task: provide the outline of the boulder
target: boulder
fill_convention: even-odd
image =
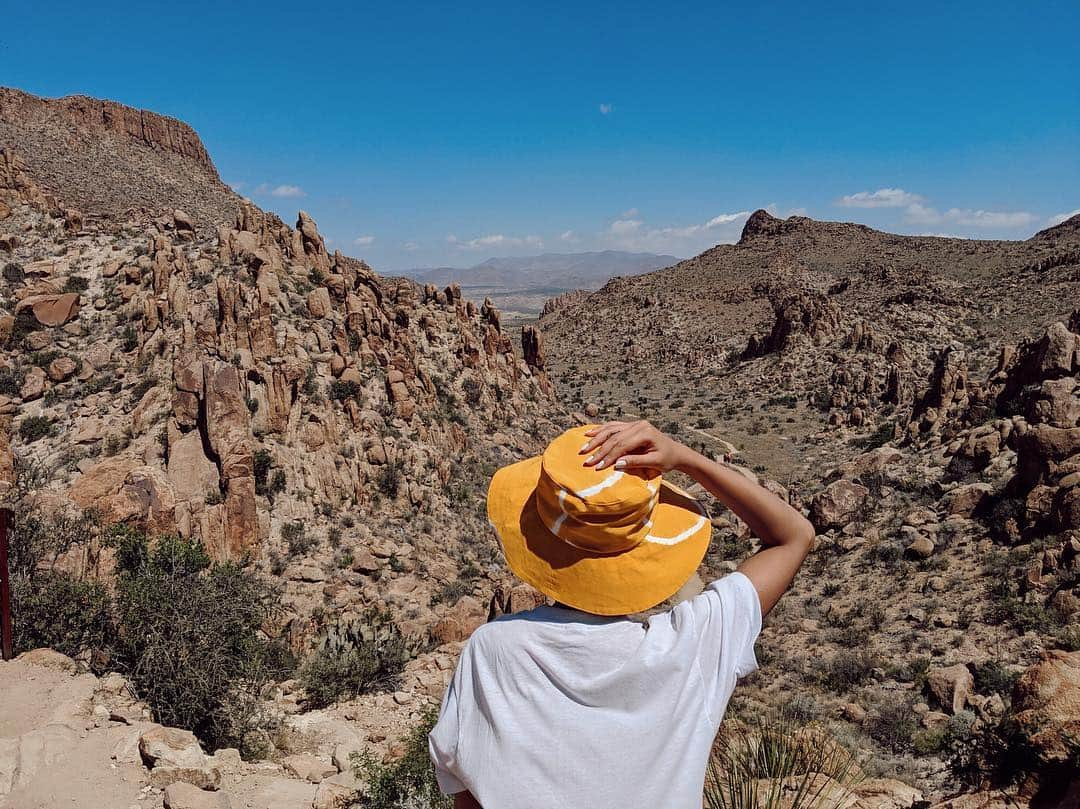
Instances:
[[[866,487],[842,478],[832,483],[822,491],[815,495],[810,504],[810,520],[818,531],[824,531],[835,528],[841,528],[854,520],[869,491]]]
[[[149,780],[151,785],[160,788],[182,781],[202,789],[216,790],[221,780],[220,772],[207,757],[194,734],[186,730],[158,725],[140,733],[138,750],[143,761],[151,770]]]
[[[22,653],[15,658],[16,662],[72,673],[79,672],[79,665],[71,658],[57,651],[47,648],[39,648]]]
[[[471,596],[466,595],[459,599],[454,605],[433,627],[431,631],[432,637],[438,644],[465,640],[480,626],[486,621],[487,611],[481,603]]]
[[[308,310],[312,317],[319,318],[325,318],[331,313],[331,302],[329,291],[324,287],[317,287],[308,294],[306,302]]]
[[[25,298],[16,305],[16,316],[25,309],[30,309],[38,322],[43,326],[56,327],[62,326],[72,320],[79,313],[80,297],[78,293],[63,293],[51,295],[38,295]]]
[[[184,781],[178,781],[167,786],[164,791],[163,805],[164,809],[231,809],[230,803],[226,795],[221,792],[206,791]]]
[[[286,771],[298,778],[314,783],[318,783],[338,773],[337,767],[332,763],[321,760],[313,756],[305,754],[296,754],[284,757],[282,763]]]
[[[1080,651],[1069,652],[1055,650],[1045,653],[1040,661],[1026,670],[1016,683],[1012,697],[1012,714],[1028,741],[1040,752],[1047,762],[1063,764],[1069,760],[1071,746],[1080,738]]]
[[[927,678],[927,685],[941,705],[955,714],[964,709],[968,695],[972,693],[974,685],[974,677],[966,665],[959,663],[946,667],[930,667]]]
[[[153,768],[161,766],[172,767],[201,767],[206,765],[207,757],[198,740],[192,732],[187,730],[159,725],[142,733],[139,739],[139,751],[147,766]]]
[[[195,233],[195,226],[190,216],[182,210],[176,209],[172,213],[174,227],[178,234],[185,234],[193,237]]]
[[[44,393],[47,384],[46,379],[46,372],[39,368],[35,367],[29,370],[25,376],[19,392],[20,397],[25,401],[31,401],[40,398]]]
[[[78,368],[77,363],[69,357],[61,356],[49,363],[47,370],[48,375],[51,380],[58,383],[65,381],[74,375]]]
[[[861,781],[854,786],[851,796],[858,799],[857,809],[908,809],[917,803],[923,801],[923,795],[921,791],[899,780],[888,778],[875,778]]]
[[[69,489],[68,494],[71,500],[83,508],[98,506],[107,498],[119,491],[123,485],[129,473],[140,465],[137,460],[128,456],[115,456],[106,459],[88,469],[76,479]]]
[[[910,541],[904,551],[908,556],[921,559],[930,558],[934,551],[934,541],[927,536],[916,531],[915,538]]]
[[[969,517],[986,502],[993,493],[993,488],[989,483],[977,482],[971,484],[959,486],[946,493],[944,497],[944,506],[948,513],[954,515]]]

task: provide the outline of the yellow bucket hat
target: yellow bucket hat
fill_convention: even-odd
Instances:
[[[580,449],[589,439],[586,426],[569,430],[551,442],[543,454],[499,469],[490,481],[487,505],[489,518],[498,535],[509,567],[517,576],[560,603],[595,614],[616,615],[645,611],[675,594],[700,564],[710,540],[711,524],[702,506],[679,488],[663,480],[658,471],[599,469],[584,466]]]

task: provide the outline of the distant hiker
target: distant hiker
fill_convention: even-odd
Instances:
[[[428,743],[440,786],[462,809],[700,809],[708,755],[736,680],[758,668],[753,649],[763,618],[789,586],[815,536],[810,523],[782,500],[738,473],[669,438],[644,421],[571,429],[553,441],[542,455],[499,469],[491,480],[487,508],[511,570],[557,603],[500,618],[477,629],[465,646]],[[660,476],[673,469],[690,475],[750,526],[766,547],[699,595],[641,621],[626,617],[654,607],[678,592],[697,569],[708,547],[712,525],[698,502]]]

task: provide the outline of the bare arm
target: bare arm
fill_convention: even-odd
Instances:
[[[797,511],[774,494],[749,480],[738,472],[715,462],[667,436],[645,421],[631,422],[610,422],[590,431],[591,440],[581,449],[587,457],[584,463],[598,469],[613,467],[618,469],[649,468],[665,471],[678,470],[692,477],[745,522],[766,547],[740,565],[738,570],[750,579],[759,594],[763,615],[771,609],[790,585],[813,543],[814,531],[810,523]]]

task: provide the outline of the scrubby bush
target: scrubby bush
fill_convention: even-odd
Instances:
[[[289,655],[280,644],[267,640],[261,629],[279,610],[279,594],[273,586],[240,563],[212,563],[199,541],[166,536],[151,542],[144,534],[127,528],[113,532],[117,565],[117,664],[152,708],[158,722],[193,730],[210,749],[231,745],[251,754],[253,732],[269,720],[261,708],[260,692],[269,681],[286,676],[290,666]]]
[[[74,292],[79,293],[87,290],[89,286],[89,280],[83,276],[71,275],[66,279],[63,291],[66,293]]]
[[[48,417],[37,415],[25,417],[20,423],[19,428],[19,434],[21,439],[26,443],[31,443],[52,434],[53,427],[53,423]]]
[[[334,401],[343,401],[358,397],[362,390],[361,386],[356,382],[352,380],[342,380],[338,379],[330,382],[328,388],[328,397]]]
[[[316,536],[308,534],[304,523],[298,520],[293,522],[283,524],[281,528],[281,537],[287,544],[290,557],[304,556],[318,545],[318,540]]]
[[[109,648],[113,636],[112,601],[109,591],[102,583],[79,579],[64,573],[47,571],[31,580],[21,576],[12,581],[13,646],[17,652],[43,647],[48,647],[74,658],[89,654],[102,653]]]
[[[416,650],[416,643],[405,637],[388,612],[371,608],[359,620],[333,625],[327,632],[318,646],[305,661],[299,670],[299,678],[304,688],[308,703],[314,707],[324,707],[345,698],[380,690],[392,690],[397,684],[401,672]]]
[[[706,809],[818,809],[843,805],[860,778],[855,756],[843,746],[812,726],[802,727],[788,720],[763,721],[742,729],[727,729],[720,734],[710,759],[705,782],[704,805]],[[832,779],[826,786],[820,786],[820,773]]]
[[[396,463],[391,462],[384,465],[379,471],[376,482],[380,492],[388,498],[393,499],[397,497],[400,488],[401,480],[401,473]]]
[[[869,679],[873,669],[878,664],[875,659],[866,649],[845,649],[838,652],[821,667],[821,680],[825,686],[838,693],[844,693],[854,686],[862,683]]]
[[[24,375],[20,369],[8,367],[0,368],[0,395],[4,395],[12,398],[18,396],[22,385],[24,381]]]
[[[884,699],[875,706],[867,718],[865,728],[871,737],[888,749],[898,753],[910,749],[912,738],[918,727],[911,703],[902,697],[891,696]]]
[[[993,660],[982,663],[978,663],[973,666],[974,683],[976,692],[981,694],[996,693],[1009,696],[1019,676],[1018,672],[1015,672]]]
[[[440,793],[428,751],[428,735],[437,721],[437,711],[429,710],[404,741],[405,753],[399,758],[386,765],[369,753],[354,758],[354,774],[365,784],[365,788],[357,792],[346,805],[360,809],[451,809],[454,801]]]
[[[25,272],[22,266],[15,262],[8,262],[4,267],[2,272],[4,280],[11,284],[15,284],[22,283],[25,278]]]

